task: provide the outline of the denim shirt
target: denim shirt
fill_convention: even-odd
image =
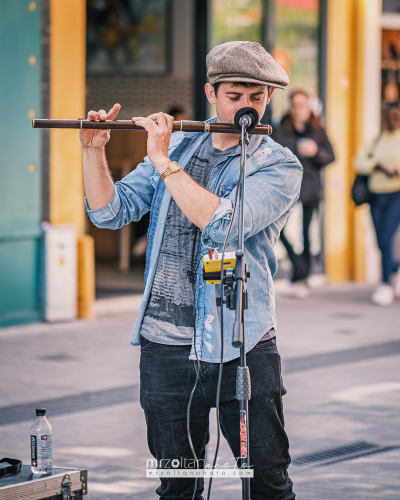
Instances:
[[[298,199],[302,177],[302,167],[297,158],[287,149],[276,143],[268,136],[252,135],[247,148],[245,212],[244,222],[245,257],[251,276],[247,283],[248,297],[248,307],[245,311],[245,351],[252,349],[262,336],[272,328],[276,329],[275,300],[273,277],[277,269],[277,262],[273,249],[289,214]],[[147,156],[136,169],[116,183],[113,197],[106,207],[96,210],[90,210],[85,198],[86,209],[92,222],[100,228],[118,229],[123,225],[138,220],[150,209],[150,223],[146,256],[145,291],[131,340],[132,345],[140,345],[140,329],[151,291],[163,238],[171,196],[155,167]],[[196,351],[199,359],[208,362],[219,362],[221,349],[220,332],[220,315],[215,301],[220,291],[220,285],[207,285],[202,277],[203,265],[202,257],[210,249],[222,249],[232,214],[240,166],[241,147],[239,146],[215,166],[206,188],[220,197],[220,203],[211,220],[203,229],[198,260],[195,303],[196,307]],[[208,137],[209,133],[194,133],[178,132],[172,134],[168,150],[171,161],[178,161],[183,170],[199,146]],[[224,330],[223,357],[224,363],[240,356],[240,350],[232,346],[232,337],[235,313],[224,306]],[[236,251],[238,231],[237,224],[238,214],[237,209],[227,245],[226,251]],[[193,342],[189,358],[196,359]],[[208,121],[216,121],[215,117]]]

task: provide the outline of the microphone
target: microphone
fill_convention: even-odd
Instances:
[[[259,122],[259,115],[256,109],[249,107],[245,107],[238,110],[235,115],[234,119],[234,123],[237,129],[241,131],[242,129],[242,124],[245,123],[246,131],[250,133],[256,128]]]

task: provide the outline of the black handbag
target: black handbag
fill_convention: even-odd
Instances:
[[[351,191],[351,195],[354,202],[357,207],[365,203],[370,203],[372,198],[372,194],[369,189],[368,184],[369,176],[364,174],[359,174],[355,177]]]
[[[363,174],[357,174],[354,180],[353,185],[351,191],[351,196],[356,206],[359,206],[365,203],[370,203],[373,195],[369,189],[368,183],[369,175]],[[375,148],[379,141],[381,136],[377,136],[372,143],[371,150],[368,155],[368,158],[372,158],[374,153]]]

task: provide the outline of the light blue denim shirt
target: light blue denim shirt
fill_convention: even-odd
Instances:
[[[272,278],[278,268],[273,249],[289,214],[298,199],[302,177],[302,167],[297,158],[287,149],[277,144],[269,136],[251,135],[247,151],[245,217],[245,256],[251,276],[247,283],[248,295],[248,308],[245,312],[245,341],[246,351],[252,349],[262,336],[272,328],[276,329],[275,300],[274,287]],[[116,229],[133,221],[137,221],[150,210],[149,242],[146,254],[145,287],[143,299],[130,343],[135,346],[140,344],[140,329],[151,291],[163,237],[171,196],[150,160],[147,156],[137,168],[115,184],[114,196],[107,206],[98,210],[90,210],[85,198],[87,212],[92,222],[98,227]],[[220,197],[220,204],[209,223],[203,230],[199,255],[196,289],[196,350],[200,359],[207,362],[219,362],[221,345],[220,338],[220,317],[215,298],[219,295],[219,285],[206,285],[202,275],[203,265],[202,256],[211,248],[221,250],[232,214],[240,166],[240,145],[216,165],[210,177],[207,188]],[[169,147],[169,155],[172,161],[178,161],[183,170],[200,144],[208,137],[209,133],[192,133],[178,132],[172,134]],[[224,338],[223,353],[224,363],[239,356],[239,350],[231,344],[235,312],[224,307]],[[235,251],[238,231],[236,212],[226,251]],[[189,359],[196,359],[193,343]]]

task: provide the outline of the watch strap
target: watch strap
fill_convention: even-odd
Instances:
[[[169,175],[173,173],[177,172],[181,169],[179,165],[176,161],[172,161],[167,167],[164,171],[160,176],[161,180],[164,180]]]

